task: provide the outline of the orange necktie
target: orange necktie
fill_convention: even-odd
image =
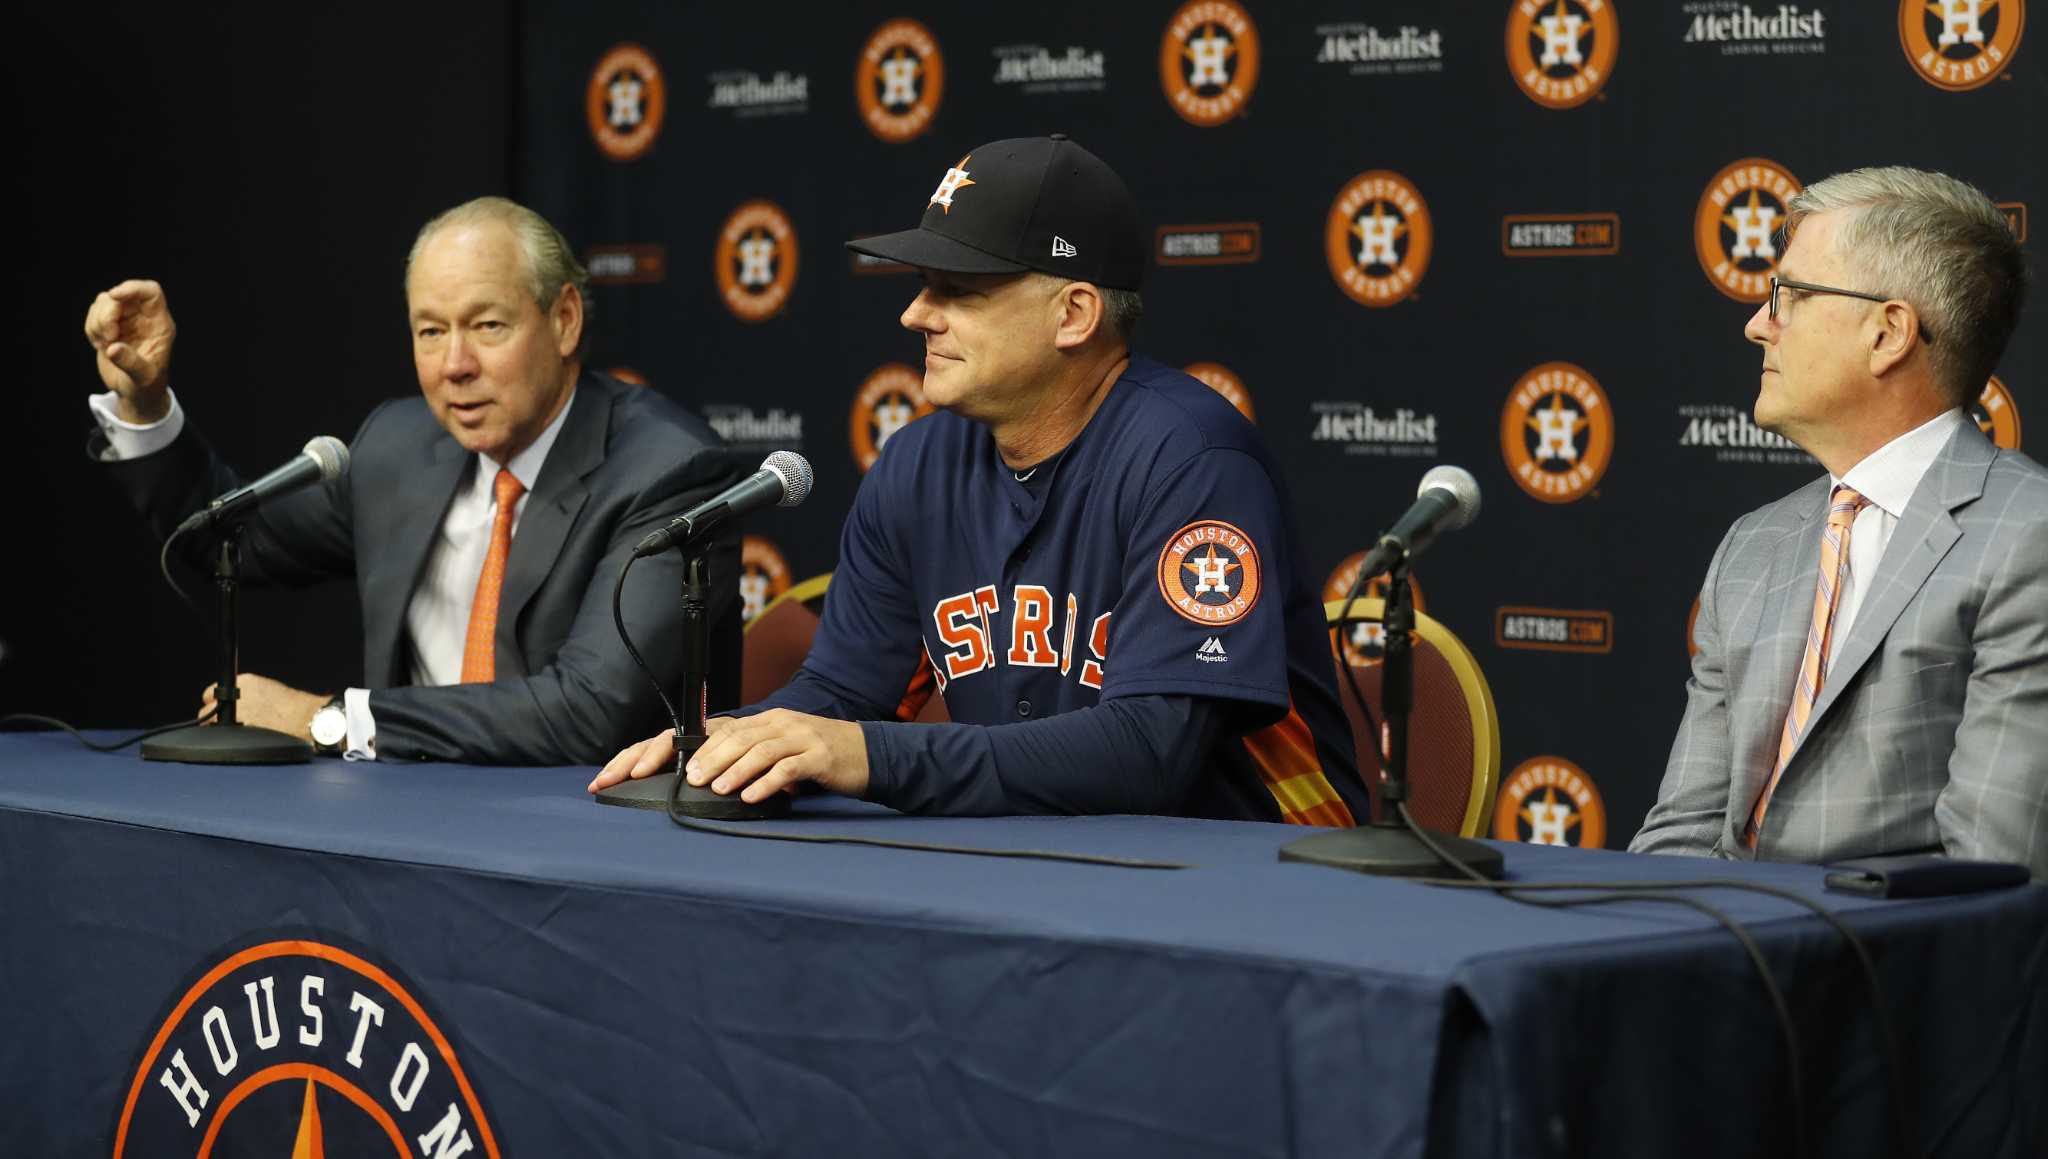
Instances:
[[[526,489],[509,470],[500,468],[494,483],[496,510],[489,547],[474,594],[465,643],[461,683],[488,682],[494,680],[495,628],[504,571],[513,535],[513,523],[518,501]]]
[[[1853,523],[1858,513],[1871,501],[1844,485],[1838,485],[1832,493],[1831,504],[1821,543],[1819,575],[1811,624],[1790,706],[1781,735],[1780,748],[1772,774],[1754,804],[1742,838],[1747,847],[1754,850],[1773,793],[1793,752],[1804,737],[1824,682],[1827,658],[1832,648],[1834,620]]]

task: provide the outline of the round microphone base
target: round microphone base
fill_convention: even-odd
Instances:
[[[746,803],[736,795],[721,795],[704,788],[682,783],[677,791],[678,774],[671,771],[636,780],[628,780],[599,791],[594,797],[599,804],[667,811],[672,790],[677,794],[677,814],[700,819],[736,821],[784,819],[790,815],[790,797],[779,792],[759,805]]]
[[[194,725],[165,733],[141,744],[141,756],[146,760],[202,764],[287,764],[309,762],[313,754],[312,746],[305,741],[278,731],[255,726],[233,724],[229,725]]]
[[[1437,856],[1423,841],[1405,828],[1375,825],[1343,830],[1334,830],[1299,839],[1281,848],[1278,859],[1345,869],[1370,875],[1425,878],[1464,878],[1463,873]],[[1479,841],[1454,836],[1431,834],[1435,842],[1454,857],[1489,880],[1500,880],[1504,874],[1502,854],[1496,849]]]

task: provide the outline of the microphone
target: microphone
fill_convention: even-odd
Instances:
[[[262,504],[314,484],[337,479],[348,469],[349,451],[345,443],[332,436],[319,436],[308,441],[299,456],[255,481],[225,493],[186,519],[173,534],[181,534],[204,527],[216,528],[237,522],[253,514]]]
[[[687,542],[722,521],[773,506],[792,507],[806,500],[813,484],[813,469],[804,457],[793,451],[781,450],[771,453],[755,473],[673,519],[666,528],[650,533],[634,547],[634,559],[657,554],[675,545]]]
[[[1360,564],[1359,583],[1388,570],[1405,557],[1411,559],[1429,546],[1439,531],[1460,529],[1472,523],[1480,508],[1480,497],[1476,479],[1465,469],[1451,465],[1440,465],[1427,472],[1419,483],[1417,500],[1379,540]]]

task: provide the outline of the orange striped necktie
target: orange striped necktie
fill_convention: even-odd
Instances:
[[[513,535],[513,524],[518,502],[526,488],[508,469],[501,468],[495,479],[494,490],[496,509],[489,546],[474,594],[466,637],[461,676],[461,683],[488,682],[494,680],[495,656],[495,627],[505,567]]]
[[[1768,805],[1792,754],[1805,736],[1825,679],[1827,658],[1833,646],[1834,621],[1843,580],[1853,521],[1870,500],[1845,485],[1837,485],[1832,493],[1830,507],[1822,535],[1819,574],[1811,623],[1789,710],[1782,731],[1778,755],[1772,774],[1754,804],[1742,838],[1749,849],[1756,847]]]

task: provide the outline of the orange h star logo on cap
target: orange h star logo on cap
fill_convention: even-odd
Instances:
[[[972,154],[963,157],[957,165],[949,169],[928,202],[928,205],[935,204],[940,205],[945,213],[949,214],[953,195],[957,190],[977,183],[969,179],[969,172],[965,167]]]

